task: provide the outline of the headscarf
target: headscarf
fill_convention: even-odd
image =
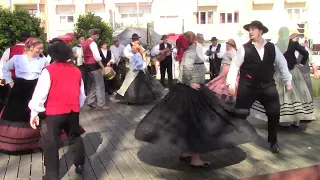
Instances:
[[[276,44],[279,49],[283,54],[287,51],[289,43],[289,29],[286,27],[281,27],[279,30],[279,36],[277,44]]]

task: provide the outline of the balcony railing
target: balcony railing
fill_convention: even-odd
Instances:
[[[138,3],[136,2],[143,3],[151,3],[154,1],[152,0],[113,0],[113,2],[117,4],[120,3]]]
[[[198,6],[217,6],[218,4],[218,0],[198,0]]]
[[[256,4],[273,4],[274,2],[274,0],[253,0],[253,3]]]
[[[74,0],[52,0],[50,1],[58,5],[70,5],[74,4]]]
[[[286,3],[305,3],[308,1],[306,0],[285,0]]]
[[[39,2],[39,0],[14,0],[13,3],[14,4],[18,4],[19,6],[19,4],[23,5],[36,4]],[[45,0],[40,0],[40,5],[41,4],[45,4]]]
[[[85,4],[104,4],[105,2],[104,1],[106,0],[85,0]]]

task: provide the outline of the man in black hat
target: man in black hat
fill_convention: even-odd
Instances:
[[[168,42],[168,37],[167,35],[163,35],[161,39],[162,41],[163,42],[159,44],[159,50],[163,57],[163,59],[160,63],[160,70],[161,78],[160,82],[164,87],[165,85],[165,75],[167,71],[168,77],[168,86],[170,86],[172,85],[173,75],[173,70],[172,65],[173,67],[172,60],[173,62],[172,55],[172,50],[173,46],[169,43]]]
[[[128,44],[125,48],[123,52],[124,56],[130,59],[133,55],[132,50],[133,45],[136,44],[140,44],[140,43],[139,39],[140,41],[141,36],[137,35],[139,34],[134,33],[133,35],[132,33],[132,42]],[[140,47],[141,47],[144,52],[146,50],[140,45]]]
[[[216,37],[212,37],[210,41],[211,41],[212,44],[210,45],[208,50],[206,53],[207,56],[209,56],[210,72],[210,79],[212,79],[218,76],[219,75],[222,58],[224,53],[222,53],[221,48],[221,44],[218,43],[218,39]]]
[[[292,89],[291,84],[292,77],[288,69],[286,60],[278,48],[278,47],[262,38],[262,35],[268,32],[268,29],[259,21],[253,21],[243,27],[249,32],[250,40],[249,42],[245,44],[238,50],[237,55],[233,58],[227,78],[226,83],[227,81],[228,90],[231,95],[236,95],[237,77],[239,70],[240,72],[240,76],[238,88],[236,104],[235,107],[239,109],[250,109],[253,103],[257,100],[264,106],[268,120],[268,141],[270,144],[271,153],[279,153],[279,147],[277,143],[277,129],[279,124],[280,114],[280,108],[279,97],[275,82],[273,77],[275,72],[275,69],[280,72],[280,76],[286,84],[286,90],[289,91]]]

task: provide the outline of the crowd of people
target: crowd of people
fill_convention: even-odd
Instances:
[[[71,47],[59,39],[53,39],[48,49],[48,56],[43,55],[43,42],[24,31],[18,39],[19,43],[7,49],[2,56],[0,63],[0,103],[1,107],[0,132],[0,151],[7,154],[33,153],[42,150],[44,155],[47,179],[59,179],[59,141],[67,138],[73,152],[76,173],[81,174],[84,169],[85,155],[83,142],[81,136],[85,131],[80,125],[79,118],[80,108],[85,105],[93,110],[104,111],[111,110],[107,105],[107,94],[114,97],[117,103],[133,104],[145,104],[157,101],[155,105],[136,127],[135,137],[139,140],[151,143],[166,142],[181,149],[180,160],[189,164],[193,168],[210,168],[211,163],[201,159],[199,154],[232,147],[257,140],[259,136],[254,127],[246,120],[249,115],[268,122],[268,139],[271,153],[279,153],[277,133],[279,127],[299,127],[299,123],[308,123],[314,120],[309,64],[311,64],[315,74],[315,78],[319,78],[319,73],[308,48],[299,43],[298,34],[289,35],[289,29],[285,27],[280,28],[278,42],[274,44],[265,40],[262,35],[269,31],[260,21],[253,21],[243,27],[249,34],[250,41],[239,47],[233,39],[227,40],[225,49],[219,44],[217,38],[213,37],[208,51],[203,51],[203,35],[188,31],[178,38],[175,46],[169,43],[167,34],[162,36],[161,42],[146,50],[139,43],[140,35],[132,34],[132,42],[125,46],[121,45],[118,38],[113,38],[113,44],[109,49],[106,40],[99,40],[99,29],[90,29],[88,39],[79,34],[75,37],[78,42],[77,46]],[[177,83],[173,82],[173,64],[175,60],[179,61],[179,75]],[[210,68],[210,80],[207,84],[205,78],[207,70],[204,64],[205,55],[209,56]],[[159,63],[161,78],[160,83],[153,77],[158,67],[154,65]],[[167,72],[169,92],[165,93],[165,76]]]

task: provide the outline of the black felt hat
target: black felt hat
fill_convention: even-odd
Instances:
[[[23,42],[24,42],[29,38],[31,37],[30,33],[28,32],[23,32],[17,37],[18,41]]]
[[[254,20],[256,21],[253,21],[249,24],[244,25],[243,28],[247,31],[249,31],[250,26],[251,27],[255,27],[263,31],[263,33],[267,33],[268,32],[268,28],[263,25],[260,21]]]
[[[67,43],[61,42],[57,42],[50,46],[48,50],[48,53],[52,59],[52,60],[57,61],[58,61],[62,62],[67,61],[73,57],[73,55],[71,47],[66,44]]]
[[[135,33],[133,35],[132,33],[132,38],[130,39],[140,39],[142,37]]]

